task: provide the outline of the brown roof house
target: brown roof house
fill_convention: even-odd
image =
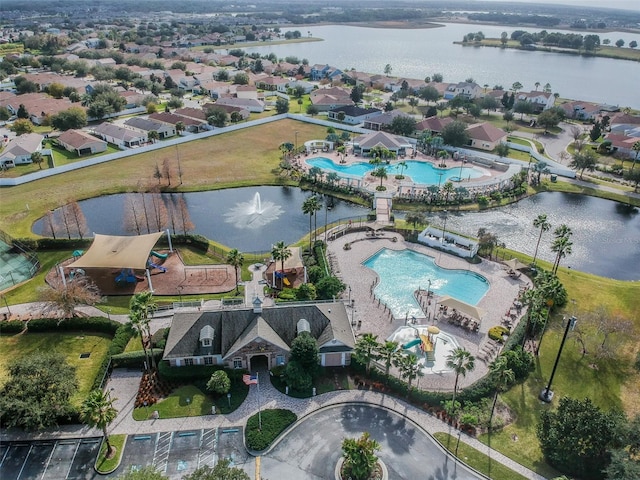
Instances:
[[[81,130],[75,130],[67,130],[58,137],[57,141],[60,146],[71,152],[75,151],[78,156],[89,155],[106,151],[107,147],[107,142],[85,132]]]
[[[432,133],[439,134],[441,133],[445,126],[453,122],[453,119],[450,117],[443,117],[433,116],[422,120],[416,124],[416,131],[421,132],[427,130],[431,131]]]
[[[502,142],[506,142],[507,138],[507,132],[498,128],[487,122],[474,124],[467,127],[466,131],[469,136],[470,140],[469,146],[480,149],[489,151],[494,150],[496,146]]]
[[[344,303],[339,302],[262,308],[262,303],[257,297],[252,308],[175,314],[168,336],[163,358],[172,367],[196,365],[223,365],[229,368],[253,370],[257,365],[266,363],[269,369],[287,363],[293,339],[306,332],[315,339],[319,350],[319,363],[324,366],[344,366],[350,364],[352,352],[355,346],[355,340]]]
[[[370,133],[364,134],[353,139],[354,154],[366,157],[371,155],[371,150],[378,147],[385,148],[399,156],[406,155],[407,149],[412,148],[412,144],[404,137],[384,132],[374,132]]]

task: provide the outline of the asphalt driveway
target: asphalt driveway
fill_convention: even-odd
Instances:
[[[334,470],[341,453],[341,443],[344,437],[357,437],[366,430],[382,446],[379,456],[387,466],[390,478],[412,480],[419,478],[425,480],[474,480],[485,478],[458,463],[437,444],[432,437],[412,422],[399,415],[382,408],[362,405],[345,405],[324,409],[308,417],[287,434],[272,450],[261,458],[261,476],[272,479],[304,478],[310,480],[321,480],[334,478]]]

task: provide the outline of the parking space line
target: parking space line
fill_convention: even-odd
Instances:
[[[7,446],[1,460],[0,461],[0,467],[2,466],[8,454],[9,450],[9,446]]]
[[[55,451],[56,445],[57,442],[54,442],[50,453],[44,465],[44,468],[42,474],[42,480],[46,479],[45,478],[45,475],[52,458]]]
[[[170,448],[172,442],[173,436],[173,432],[164,432],[159,435],[157,440],[155,449],[154,453],[153,464],[158,470],[162,472],[166,472],[168,465],[168,460]]]
[[[30,444],[29,446],[29,450],[25,456],[24,461],[16,478],[19,480],[25,467],[27,462],[27,460],[33,448],[33,444]]]
[[[201,439],[198,460],[198,467],[206,465],[210,466],[214,466],[215,462],[215,455],[217,439],[217,429],[209,429],[207,430],[203,430],[201,434]]]
[[[68,468],[65,478],[68,478],[70,474],[73,463],[79,449],[80,445],[80,441],[78,439],[75,443],[75,449]]]

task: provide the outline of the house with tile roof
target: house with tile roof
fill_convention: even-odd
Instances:
[[[81,130],[76,130],[72,129],[64,132],[57,138],[58,145],[71,152],[75,152],[78,156],[89,155],[106,151],[107,149],[107,142]]]
[[[482,95],[483,91],[482,87],[475,83],[467,82],[460,82],[456,84],[450,84],[445,91],[443,96],[445,100],[449,100],[457,96],[461,96],[467,99],[473,99],[477,98]]]
[[[0,166],[3,168],[10,168],[20,164],[28,164],[32,163],[31,154],[42,150],[42,143],[44,136],[37,133],[28,133],[16,137],[10,140],[0,154]]]
[[[267,76],[256,81],[255,85],[259,89],[270,91],[278,91],[284,93],[286,93],[289,80],[283,77],[275,76]]]
[[[281,306],[263,308],[260,300],[256,299],[252,308],[198,312],[177,312],[174,316],[162,359],[173,367],[196,365],[219,365],[231,368],[253,370],[258,363],[265,364],[270,368],[286,364],[289,358],[292,343],[297,336],[307,334],[315,338],[319,351],[319,363],[323,366],[344,366],[350,364],[352,352],[355,346],[355,339],[345,306],[342,302]]]
[[[629,135],[614,133],[610,133],[606,136],[606,140],[608,140],[611,142],[611,146],[619,153],[626,155],[633,159],[636,158],[637,153],[633,150],[633,146],[640,141],[640,130],[637,135]]]
[[[247,110],[253,113],[260,113],[264,111],[265,107],[265,103],[261,100],[246,98],[232,98],[224,97],[218,99],[215,104],[217,105],[221,105],[237,107]]]
[[[342,107],[354,104],[350,96],[350,91],[339,87],[332,87],[330,88],[322,88],[314,90],[310,93],[310,100],[313,105],[317,107],[319,111],[328,111],[340,107]]]
[[[196,133],[213,129],[207,122],[206,119],[198,119],[173,113],[162,112],[158,112],[149,115],[149,120],[163,123],[171,126],[177,134],[177,126],[181,123],[184,127],[186,131]]]
[[[490,151],[494,149],[499,144],[507,141],[507,132],[494,126],[488,122],[482,122],[484,123],[473,124],[467,127],[466,131],[469,136],[470,140],[469,146],[479,149]]]

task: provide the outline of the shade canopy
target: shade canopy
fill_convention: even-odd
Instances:
[[[440,333],[440,329],[436,326],[434,325],[432,325],[427,328],[428,333],[433,334],[438,334]]]
[[[112,236],[99,234],[95,234],[93,243],[83,256],[68,266],[70,268],[122,268],[145,269],[149,255],[163,232],[135,236]]]
[[[453,298],[449,296],[444,296],[438,300],[438,303],[449,308],[453,308],[462,313],[478,320],[481,320],[485,313],[484,310]]]
[[[520,261],[516,258],[512,259],[504,262],[504,264],[514,270],[518,270],[526,268],[529,266],[525,264]]]

